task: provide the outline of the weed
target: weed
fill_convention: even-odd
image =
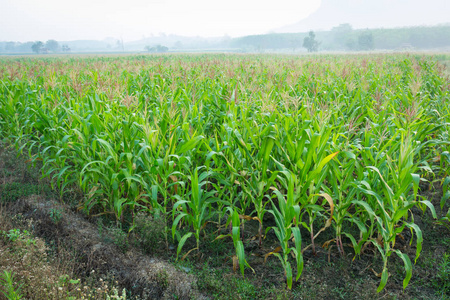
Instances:
[[[432,283],[436,290],[438,295],[445,298],[446,297],[450,297],[450,254],[445,252],[439,265],[439,267],[438,272],[432,282]]]
[[[31,235],[27,230],[20,231],[22,230],[18,229],[15,228],[8,231],[9,232],[0,231],[1,234],[5,236],[10,240],[8,241],[14,242],[18,240],[22,240],[25,241],[26,245],[35,244],[35,240],[31,238],[30,239]]]
[[[122,230],[121,226],[113,226],[108,229],[108,234],[109,232],[112,236],[113,240],[112,240],[115,245],[124,252],[128,251],[129,246],[128,237],[126,233]]]
[[[165,239],[165,224],[164,217],[160,215],[156,214],[152,216],[142,212],[138,214],[135,218],[135,225],[133,231],[136,245],[147,253],[152,253],[163,248],[162,246]]]
[[[18,285],[15,281],[14,274],[5,270],[1,275],[0,278],[0,285],[3,286],[3,290],[1,291],[8,300],[18,300],[22,299],[21,290],[22,285]]]
[[[122,295],[120,296],[117,288],[113,287],[115,288],[112,288],[112,295],[108,295],[106,296],[106,300],[126,300],[126,291],[124,288],[122,291]]]
[[[37,185],[33,184],[27,184],[12,182],[14,183],[8,183],[4,184],[0,190],[0,202],[5,202],[3,203],[17,201],[18,199],[39,193],[39,189]]]
[[[60,209],[56,208],[52,208],[49,213],[50,218],[54,224],[58,224],[61,221],[62,217],[62,211]]]
[[[162,289],[166,289],[167,288],[169,283],[168,280],[169,276],[166,270],[162,269],[164,270],[160,270],[156,275],[156,279],[159,284],[160,284]]]

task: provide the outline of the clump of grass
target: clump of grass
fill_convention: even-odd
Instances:
[[[110,226],[107,231],[112,237],[112,241],[122,252],[126,252],[129,248],[129,244],[127,232],[126,234],[121,227],[122,226]]]
[[[166,248],[164,244],[165,238],[165,222],[164,217],[158,214],[150,215],[144,212],[137,214],[135,219],[135,223],[133,232],[133,236],[134,244],[145,252],[150,254],[156,251],[160,251]]]
[[[32,184],[27,184],[15,182],[7,183],[0,186],[0,202],[4,203],[16,201],[21,198],[26,197],[37,194],[39,194],[40,190],[38,185]]]
[[[432,282],[437,294],[445,300],[448,296],[450,299],[450,253],[444,253],[442,258],[439,264],[438,272],[434,278]]]
[[[14,278],[14,274],[6,270],[0,275],[0,285],[2,288],[0,287],[0,290],[3,294],[8,300],[18,300],[22,299],[21,291],[22,285],[18,284]]]

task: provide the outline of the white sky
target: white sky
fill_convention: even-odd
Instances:
[[[297,22],[311,14],[319,8],[321,0],[229,0],[225,1],[209,0],[111,0],[107,1],[93,0],[78,0],[74,1],[54,0],[0,0],[0,41],[26,41],[55,39],[61,41],[81,39],[103,39],[107,37],[122,38],[126,41],[137,40],[145,36],[156,35],[161,33],[194,36],[198,35],[207,37],[228,35],[235,36],[265,33],[274,28]]]

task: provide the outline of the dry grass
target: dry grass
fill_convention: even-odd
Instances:
[[[49,248],[43,239],[35,237],[28,232],[33,226],[32,220],[22,221],[20,215],[13,218],[9,217],[7,212],[4,207],[0,207],[0,260],[1,272],[7,271],[15,275],[16,286],[21,286],[20,291],[21,295],[28,299],[106,299],[109,295],[113,295],[116,288],[112,286],[102,279],[96,280],[81,280],[75,277],[74,270],[75,270],[76,258],[74,253],[64,248],[60,248],[56,255],[49,255]]]

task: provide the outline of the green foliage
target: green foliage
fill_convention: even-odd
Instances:
[[[287,56],[239,56],[221,55],[176,55],[86,58],[55,58],[0,61],[0,135],[13,141],[21,152],[28,152],[31,163],[42,162],[42,172],[63,195],[73,187],[80,188],[86,195],[79,207],[90,214],[100,214],[120,227],[113,231],[116,244],[126,252],[128,245],[127,232],[137,230],[143,242],[156,244],[144,231],[149,227],[142,222],[141,215],[158,217],[157,239],[162,236],[168,250],[170,235],[176,244],[178,258],[186,245],[193,246],[183,257],[202,246],[205,240],[202,234],[208,225],[222,231],[214,243],[228,243],[236,249],[232,259],[234,269],[244,275],[251,268],[245,244],[247,222],[257,223],[259,228],[250,234],[257,237],[261,246],[267,233],[275,232],[278,250],[268,254],[278,257],[286,276],[288,289],[301,276],[304,251],[310,248],[315,252],[315,240],[323,231],[332,231],[335,248],[342,255],[349,251],[356,257],[369,245],[378,250],[382,258],[380,292],[388,281],[388,258],[395,253],[404,263],[404,289],[408,284],[414,267],[410,259],[419,260],[423,240],[422,231],[414,221],[413,207],[428,211],[436,218],[434,205],[419,193],[421,184],[438,176],[448,177],[449,98],[448,83],[433,59],[400,55],[291,57]],[[396,248],[396,239],[405,230],[411,231],[416,249],[414,258]],[[23,189],[1,186],[2,198],[16,199]],[[447,205],[448,180],[443,180],[445,192],[441,202],[442,209]],[[59,68],[62,76],[54,76],[54,70]],[[266,225],[268,215],[276,221]]]
[[[327,51],[344,50],[352,50],[350,51],[377,49],[403,50],[420,49],[432,49],[448,47],[450,44],[449,39],[443,38],[450,35],[450,25],[428,26],[421,26],[397,28],[361,29],[352,29],[351,24],[341,24],[328,31],[315,31],[315,38],[321,41],[320,48]],[[261,51],[268,50],[276,50],[298,48],[302,46],[302,41],[309,36],[307,31],[302,33],[273,33],[258,35],[253,35],[235,38],[231,42],[232,47],[239,48],[252,51],[257,50]],[[360,48],[359,40],[362,36],[364,47]],[[372,35],[372,42],[369,40]],[[367,46],[373,46],[366,49]]]
[[[135,221],[135,227],[132,229],[136,236],[136,243],[140,248],[149,253],[152,253],[156,250],[162,248],[163,243],[165,239],[165,217],[161,215],[157,215],[149,216],[148,214],[141,212],[136,216]]]
[[[365,33],[361,33],[358,37],[358,41],[359,49],[362,50],[373,50],[375,47],[373,36],[371,32],[363,32]]]
[[[161,53],[168,52],[169,48],[165,46],[159,45],[154,46],[156,47],[146,46],[145,49],[146,51],[154,53]]]
[[[9,300],[18,300],[22,299],[21,290],[21,285],[18,285],[14,277],[14,274],[5,270],[1,275],[0,278],[0,286],[3,286],[0,290],[5,297]]]
[[[442,259],[440,263],[438,272],[432,282],[433,285],[436,290],[438,295],[443,298],[446,299],[446,297],[450,297],[450,254],[446,253],[444,253]]]
[[[42,51],[44,47],[44,43],[40,41],[35,42],[31,47],[31,50],[36,53],[38,54]]]
[[[0,202],[12,202],[16,201],[21,198],[36,194],[39,194],[39,186],[35,184],[23,183],[14,182],[12,183],[7,183],[3,185],[0,185]]]
[[[49,40],[45,43],[45,47],[49,50],[53,52],[57,52],[59,49],[59,45],[57,41],[55,40]]]
[[[112,227],[108,228],[108,232],[112,237],[112,241],[119,249],[125,253],[128,250],[129,246],[128,236],[127,235],[120,226],[110,226]]]
[[[58,224],[61,221],[62,217],[62,211],[56,208],[52,208],[49,213],[50,218],[54,224]]]
[[[310,31],[307,37],[304,38],[303,43],[303,47],[307,49],[309,53],[310,52],[317,52],[320,43],[319,42],[315,40],[315,35],[313,31]]]
[[[35,244],[35,240],[31,238],[31,234],[26,230],[20,231],[21,230],[15,228],[8,231],[9,232],[1,231],[0,230],[0,234],[7,238],[10,242],[15,242],[19,240],[24,241],[27,245],[31,244]]]

